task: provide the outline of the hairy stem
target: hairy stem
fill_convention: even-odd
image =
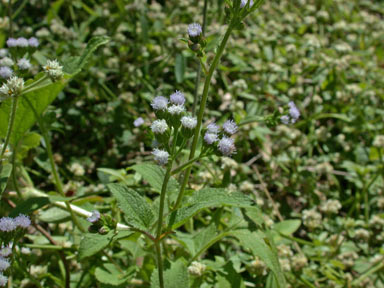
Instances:
[[[219,62],[229,38],[230,35],[233,29],[233,22],[231,22],[228,27],[223,39],[218,49],[213,61],[211,65],[207,76],[205,80],[202,98],[199,110],[198,117],[192,144],[189,156],[189,160],[193,159],[195,155],[201,127],[205,110],[210,84],[213,74]],[[181,187],[179,193],[178,197],[174,206],[172,210],[176,210],[180,206],[184,193],[186,186],[188,182],[192,166],[191,166],[186,169]]]

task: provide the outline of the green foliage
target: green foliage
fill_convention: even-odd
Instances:
[[[190,287],[189,286],[189,278],[187,268],[185,263],[183,259],[181,258],[176,261],[170,263],[170,267],[166,268],[165,272],[164,273],[165,283],[165,287],[170,288]],[[151,288],[160,288],[158,276],[158,271],[154,270],[152,274],[151,281]]]
[[[8,179],[10,177],[12,170],[12,164],[8,164],[10,163],[3,165],[0,168],[0,198],[1,196],[1,195],[4,191],[7,185]]]
[[[108,234],[102,235],[93,233],[89,233],[84,236],[80,243],[79,252],[79,259],[82,260],[88,257],[92,256],[106,248],[110,243],[114,237],[115,233],[114,231],[110,231]]]

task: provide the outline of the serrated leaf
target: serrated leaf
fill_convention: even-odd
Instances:
[[[8,180],[11,174],[13,165],[8,163],[6,164],[1,166],[0,169],[0,199],[2,194],[5,190],[8,182]]]
[[[142,164],[138,164],[131,167],[129,168],[132,169],[141,175],[145,181],[146,181],[150,184],[153,189],[159,192],[161,191],[162,186],[165,173],[164,169],[163,169],[157,165],[150,164],[146,163]],[[178,191],[179,189],[179,183],[172,177],[171,177],[168,183],[167,190],[169,192]]]
[[[44,222],[51,223],[61,223],[67,221],[71,218],[69,212],[68,212],[56,207],[53,207],[41,212],[40,211],[39,220],[40,220]]]
[[[50,204],[50,202],[49,198],[45,197],[33,197],[27,199],[20,203],[13,209],[12,210],[10,214],[11,217],[15,217],[19,215],[20,214],[25,214],[27,215],[49,204]]]
[[[138,194],[135,190],[129,188],[123,185],[112,183],[107,186],[113,195],[116,199],[120,208],[125,214],[125,218],[128,223],[134,227],[140,229],[144,230],[148,230],[151,225],[155,219],[154,214],[150,206],[142,196]]]
[[[164,273],[164,287],[171,288],[189,287],[189,278],[187,268],[183,260],[179,258],[176,262],[172,262],[170,266],[170,269],[165,270]],[[158,275],[158,271],[159,270],[155,269],[152,274],[151,279],[151,288],[160,288],[159,280]]]
[[[296,219],[291,219],[293,220],[287,220],[274,224],[273,229],[285,235],[290,235],[297,231],[299,228],[301,224],[301,221]]]
[[[247,230],[239,230],[232,235],[238,239],[243,247],[250,250],[253,255],[258,257],[270,268],[277,280],[278,286],[280,288],[286,288],[286,283],[284,275],[281,269],[276,251],[269,245],[267,243],[264,237],[258,232],[251,232]],[[273,241],[269,238],[268,236],[268,241]]]
[[[105,263],[102,268],[98,266],[95,270],[95,276],[98,281],[102,283],[114,286],[118,286],[123,284],[129,279],[129,275],[124,274],[117,270],[117,269],[114,264],[109,263]]]
[[[189,218],[193,216],[202,209],[211,207],[226,206],[233,206],[246,208],[247,207],[252,207],[253,204],[251,199],[243,194],[238,192],[230,192],[224,189],[218,188],[206,188],[196,192],[190,199],[188,203],[183,207],[172,213],[169,218],[168,225],[172,230],[184,224]]]
[[[110,231],[108,234],[104,235],[97,234],[93,233],[87,233],[83,238],[80,243],[79,252],[79,259],[82,260],[93,255],[94,255],[102,250],[107,247],[112,240],[114,235],[114,231]]]

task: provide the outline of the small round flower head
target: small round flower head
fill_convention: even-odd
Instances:
[[[18,94],[23,90],[24,86],[24,81],[23,79],[16,76],[14,76],[7,80],[7,85],[12,92],[13,95]]]
[[[0,49],[0,58],[6,57],[8,54],[8,50],[3,48],[4,49]]]
[[[29,60],[25,58],[22,58],[18,60],[17,64],[20,70],[29,70],[31,68],[31,64]]]
[[[158,149],[154,149],[152,153],[156,162],[161,165],[163,165],[167,164],[169,156],[169,153],[166,151]]]
[[[140,117],[136,119],[133,123],[135,127],[138,127],[142,125],[143,123],[144,125],[144,119],[141,117]]]
[[[17,45],[17,40],[13,38],[9,38],[6,42],[8,47],[16,47]]]
[[[14,65],[14,61],[10,58],[9,57],[5,57],[1,59],[0,62],[0,66],[5,66],[10,67]]]
[[[55,80],[60,79],[63,75],[63,68],[57,60],[48,60],[45,66],[43,67],[45,72],[53,79]]]
[[[4,287],[6,286],[8,282],[8,278],[2,274],[0,272],[0,287]]]
[[[252,7],[253,5],[253,0],[241,0],[240,8],[241,6],[241,8],[245,7],[248,2],[250,2],[249,5],[249,7]]]
[[[200,36],[200,35],[202,32],[202,28],[200,24],[197,23],[193,23],[188,25],[188,35],[191,37],[195,37]]]
[[[165,133],[168,129],[168,126],[166,120],[162,119],[160,120],[156,120],[152,123],[151,128],[152,132],[156,134],[161,134]]]
[[[228,134],[232,135],[236,133],[238,128],[236,124],[233,120],[230,120],[226,121],[223,125],[223,130]]]
[[[188,116],[184,116],[181,118],[181,122],[182,126],[188,129],[194,129],[196,127],[197,123],[197,118],[195,117]]]
[[[179,91],[176,90],[176,92],[172,94],[171,93],[170,99],[171,103],[179,105],[184,105],[185,101],[185,97],[183,93]]]
[[[35,48],[39,46],[39,42],[37,38],[33,37],[32,37],[28,39],[29,46],[31,47],[35,47]]]
[[[213,122],[214,123],[210,123],[207,127],[207,131],[210,133],[218,134],[217,133],[219,132],[220,128],[220,127]]]
[[[0,67],[0,77],[6,79],[10,78],[13,74],[13,70],[9,67],[5,66],[4,67]]]
[[[31,225],[31,221],[29,217],[25,215],[21,214],[14,219],[15,224],[19,227],[27,229],[25,228],[27,228]]]
[[[91,223],[95,223],[99,220],[101,216],[99,211],[96,210],[92,211],[92,212],[91,216],[86,219],[87,221]]]
[[[151,104],[154,110],[165,110],[167,108],[168,104],[168,99],[163,96],[158,96],[154,98]]]
[[[15,46],[22,47],[28,47],[29,45],[29,43],[27,39],[23,37],[19,37],[21,38],[17,38],[16,41],[17,45]]]
[[[214,133],[210,133],[208,132],[206,133],[205,133],[204,137],[204,141],[209,145],[213,144],[214,143],[218,140],[218,135]]]
[[[12,250],[11,247],[7,246],[1,249],[0,250],[0,257],[7,257],[12,254]]]
[[[235,144],[234,146],[234,141],[232,138],[224,137],[219,141],[218,146],[218,148],[221,153],[225,156],[230,156],[235,153],[236,149]]]
[[[16,223],[15,223],[14,219],[13,219],[9,217],[2,217],[0,220],[0,231],[5,232],[10,232],[16,229],[17,227]]]
[[[290,121],[290,119],[288,115],[284,115],[280,117],[281,122],[284,124],[288,125]]]
[[[185,110],[185,107],[182,105],[173,105],[167,108],[168,112],[172,115],[178,115],[182,114]]]
[[[7,270],[10,266],[10,262],[6,259],[2,257],[0,257],[0,272]]]
[[[297,121],[300,116],[300,112],[294,103],[294,101],[293,103],[292,101],[288,103],[288,105],[290,109],[289,108],[289,113],[291,117],[291,122],[294,123]]]

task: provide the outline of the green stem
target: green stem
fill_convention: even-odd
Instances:
[[[9,36],[10,38],[13,37],[13,23],[12,19],[13,21],[12,14],[12,0],[9,0],[8,3],[8,9],[9,25]]]
[[[32,110],[37,120],[39,126],[46,145],[46,149],[51,167],[52,172],[54,179],[56,188],[59,193],[64,197],[65,197],[65,192],[64,194],[63,186],[57,171],[53,156],[52,149],[48,132],[46,128],[42,119],[27,97],[24,97],[28,104]],[[82,233],[86,232],[85,228],[81,225],[72,209],[71,209],[70,205],[68,201],[65,201],[66,206],[67,210],[70,214],[73,222],[79,229]]]
[[[18,143],[16,143],[12,154],[12,180],[15,191],[16,189],[17,194],[20,199],[23,199],[23,197],[18,184],[17,182],[16,171],[16,159],[17,149]]]
[[[214,72],[218,64],[223,53],[228,40],[231,33],[233,29],[233,22],[231,22],[228,27],[228,28],[220,45],[210,68],[207,76],[205,80],[202,98],[199,111],[196,128],[195,127],[195,132],[189,156],[189,160],[193,160],[196,150],[198,141],[206,104],[211,80]],[[187,183],[188,183],[191,170],[191,166],[186,169],[184,176],[183,182],[180,189],[178,197],[174,206],[173,210],[175,210],[180,206],[184,193]]]
[[[165,287],[164,284],[163,270],[163,266],[161,252],[160,241],[156,241],[158,242],[155,242],[155,246],[157,259],[158,272],[160,288],[164,288]]]
[[[16,114],[18,100],[18,96],[17,95],[12,97],[12,101],[10,115],[10,120],[9,120],[7,132],[3,148],[2,149],[0,157],[0,165],[2,162],[2,160],[6,150],[9,143],[13,127]]]
[[[201,254],[214,244],[219,241],[223,238],[232,234],[229,232],[223,232],[213,238],[197,252],[192,258],[189,262],[190,263],[191,263],[197,259]]]
[[[193,158],[195,159],[190,160],[179,166],[171,171],[171,175],[174,175],[178,173],[183,171],[184,170],[188,167],[194,164],[194,162],[200,159],[201,158],[201,154],[200,156]]]

